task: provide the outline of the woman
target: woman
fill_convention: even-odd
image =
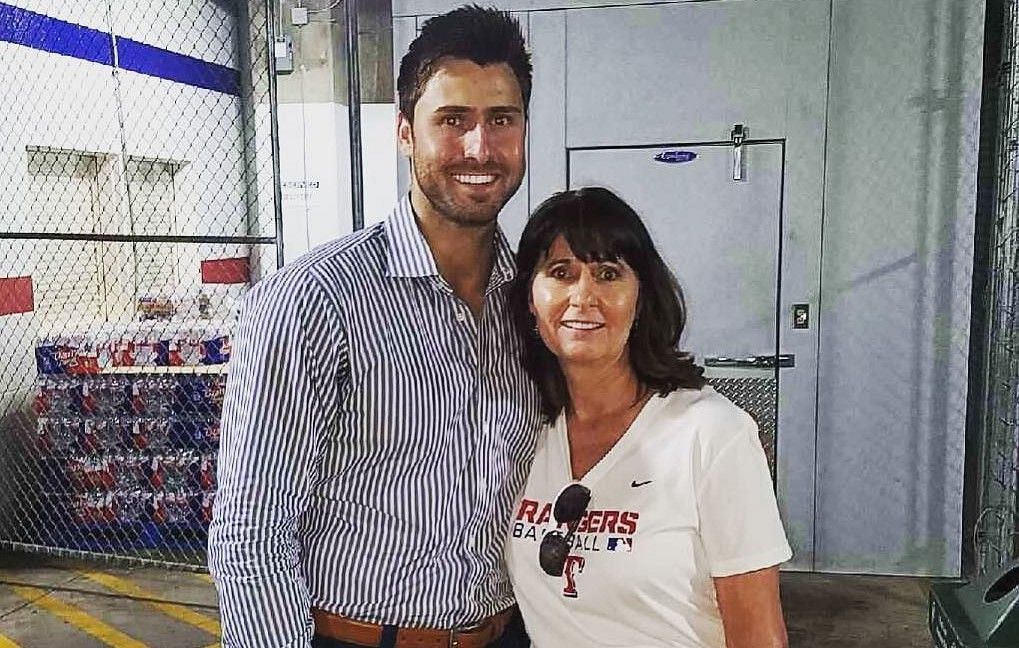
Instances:
[[[510,300],[517,326],[525,339],[524,364],[541,389],[543,408],[549,423],[540,437],[528,481],[515,512],[505,556],[526,627],[536,648],[579,646],[762,648],[787,645],[778,591],[778,565],[792,556],[778,514],[764,452],[752,417],[710,388],[690,356],[675,350],[686,322],[682,295],[636,212],[606,188],[586,188],[557,194],[538,207],[522,234]]]

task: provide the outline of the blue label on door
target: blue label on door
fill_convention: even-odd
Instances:
[[[696,152],[678,150],[662,151],[654,156],[655,161],[671,164],[687,163],[694,160],[697,156]]]

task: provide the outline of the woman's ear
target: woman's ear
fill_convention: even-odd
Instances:
[[[638,297],[636,301],[633,319],[631,326],[631,332],[637,325],[643,308],[644,300],[644,295],[638,282]]]

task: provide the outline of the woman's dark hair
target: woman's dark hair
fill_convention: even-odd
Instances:
[[[441,59],[449,57],[469,60],[481,66],[496,63],[505,63],[511,68],[518,82],[526,114],[531,93],[532,79],[532,67],[518,21],[507,12],[475,5],[467,5],[428,20],[401,60],[397,83],[400,112],[413,124],[414,109],[427,82],[435,72]]]
[[[629,343],[630,362],[640,383],[663,396],[679,388],[700,388],[704,386],[703,369],[695,364],[691,355],[677,349],[686,321],[686,310],[681,288],[656,249],[649,233],[637,213],[623,200],[611,191],[600,187],[588,187],[555,194],[540,205],[529,219],[520,239],[517,256],[517,271],[510,288],[509,301],[513,319],[524,345],[522,361],[526,370],[540,387],[543,413],[552,420],[569,404],[569,395],[559,361],[535,332],[536,321],[529,308],[532,279],[556,238],[562,235],[577,258],[585,262],[622,260],[634,270],[640,284],[637,308]]]

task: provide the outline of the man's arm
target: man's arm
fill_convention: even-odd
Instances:
[[[717,601],[724,626],[727,648],[787,648],[788,643],[779,594],[779,569],[775,566],[743,574],[714,578]]]
[[[311,276],[282,272],[256,286],[249,294],[237,329],[222,417],[217,490],[213,520],[209,532],[209,566],[219,593],[224,646],[308,647],[313,633],[309,596],[301,565],[301,541],[296,532],[299,520],[307,507],[323,431],[335,423],[336,399],[336,355],[340,340],[335,337],[334,311]]]

